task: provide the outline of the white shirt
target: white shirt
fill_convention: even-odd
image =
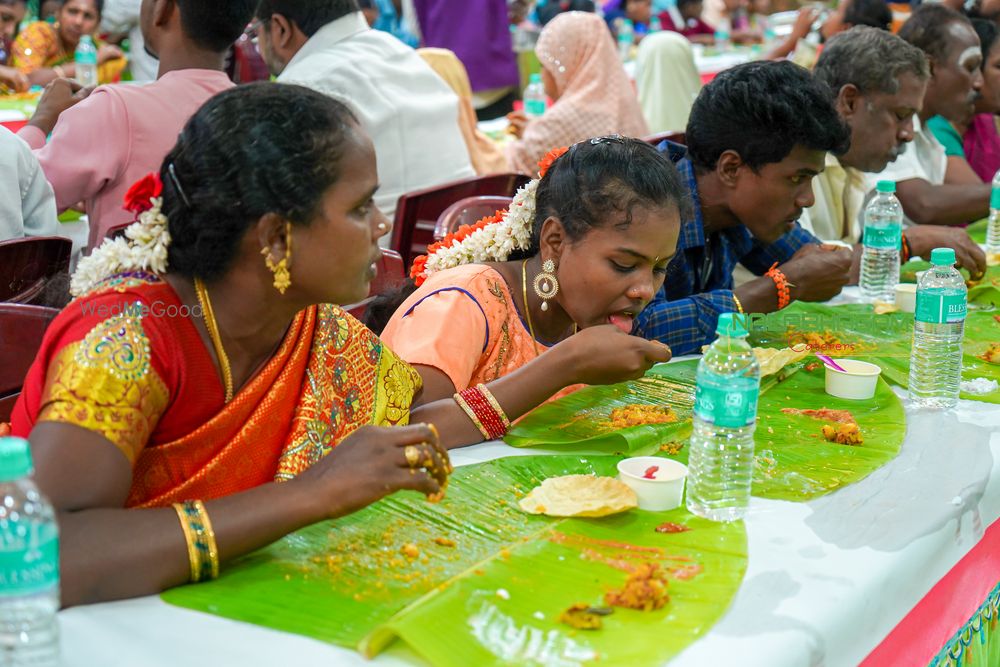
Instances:
[[[60,228],[57,217],[54,193],[29,146],[6,128],[0,127],[0,241],[29,236],[60,236]]]
[[[142,0],[105,0],[101,18],[101,31],[112,34],[121,34],[127,32],[130,45],[129,64],[133,80],[138,81],[152,81],[157,78],[159,67],[159,60],[147,53],[144,47],[144,40],[139,23],[139,13]]]
[[[381,186],[375,197],[376,204],[391,220],[399,197],[408,192],[475,175],[458,122],[459,98],[415,51],[387,33],[371,30],[360,12],[355,12],[328,24],[315,33],[292,59],[278,78],[278,82],[299,84],[331,96],[347,104],[357,116],[374,143]]]
[[[889,165],[880,173],[866,173],[866,188],[869,193],[874,189],[878,181],[889,180],[896,182],[918,179],[924,180],[933,185],[943,185],[947,168],[947,157],[944,148],[929,129],[921,126],[919,118],[914,116],[914,140],[907,146],[903,155]],[[904,224],[909,225],[915,224],[907,217]]]
[[[827,153],[824,171],[813,179],[812,183],[815,202],[813,206],[804,210],[798,224],[818,238],[825,241],[841,241],[853,245],[861,240],[862,232],[862,214],[867,192],[865,175],[857,169],[843,166],[835,155]]]

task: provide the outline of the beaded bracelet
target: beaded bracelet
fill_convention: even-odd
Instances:
[[[504,435],[509,427],[510,423],[499,404],[486,387],[481,384],[474,387],[470,387],[453,395],[454,399],[476,426],[485,439],[499,439]]]
[[[777,304],[778,310],[785,308],[791,301],[790,290],[790,286],[785,275],[781,270],[777,268],[778,264],[776,261],[769,270],[764,274],[773,280],[776,286],[778,299]]]
[[[905,234],[901,234],[901,260],[903,263],[908,262],[911,256],[911,252]]]
[[[495,413],[500,419],[503,429],[504,435],[510,427],[510,422],[508,418],[494,395],[490,392],[486,386],[482,384],[478,384],[476,388],[487,401],[490,405]]]
[[[214,531],[206,509],[201,501],[197,500],[172,505],[178,515],[187,544],[191,571],[190,582],[195,583],[207,579],[214,579],[218,577],[219,571],[219,556]]]

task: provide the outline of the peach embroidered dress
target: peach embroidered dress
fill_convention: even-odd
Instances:
[[[480,264],[469,264],[431,274],[416,292],[403,303],[390,320],[381,336],[383,342],[409,364],[432,367],[448,375],[458,392],[479,383],[489,383],[518,369],[546,351],[548,347],[532,339],[526,323],[517,308],[506,281],[494,268]],[[557,393],[557,397],[583,386],[577,385]]]

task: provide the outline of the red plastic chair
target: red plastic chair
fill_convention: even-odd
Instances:
[[[105,239],[125,238],[125,230],[135,222],[128,222],[109,228],[105,233]]]
[[[25,376],[37,353],[45,331],[59,311],[53,308],[11,303],[0,303],[0,382],[0,423],[8,422],[16,399],[22,388]]]
[[[512,197],[520,187],[530,180],[527,176],[516,174],[497,174],[462,180],[406,194],[400,197],[396,207],[391,247],[400,254],[404,267],[409,267],[416,256],[425,253],[427,246],[434,241],[434,232],[438,218],[450,205],[464,198],[489,195]]]
[[[39,304],[43,302],[46,296],[46,285],[55,278],[67,275],[72,248],[72,241],[61,237],[27,237],[0,242],[0,302]]]
[[[479,196],[462,199],[448,207],[438,218],[434,233],[434,239],[439,240],[458,229],[462,225],[475,223],[484,217],[491,216],[497,211],[508,207],[512,201],[512,197],[490,196]]]
[[[382,249],[382,256],[378,263],[376,276],[370,285],[369,296],[359,303],[345,306],[345,310],[358,319],[362,319],[369,304],[375,297],[398,288],[407,280],[402,259],[397,252],[387,249]]]
[[[686,137],[684,132],[665,132],[651,135],[644,138],[644,141],[654,146],[658,146],[662,141],[667,140],[680,144],[686,145]]]

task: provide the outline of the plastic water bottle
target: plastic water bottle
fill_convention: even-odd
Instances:
[[[654,14],[650,20],[648,33],[652,33],[659,32],[663,30],[661,20],[659,16],[659,15]]]
[[[864,210],[863,252],[861,261],[859,285],[862,297],[870,301],[878,300],[893,302],[900,271],[899,266],[902,231],[903,211],[895,195],[896,186],[894,181],[878,181],[877,186],[877,193]]]
[[[536,118],[540,117],[545,113],[547,106],[547,98],[543,82],[539,73],[530,74],[529,83],[524,92],[523,98],[525,115],[529,118]]]
[[[88,34],[81,37],[75,52],[75,78],[83,87],[94,86],[98,85],[98,66],[97,49],[92,39]]]
[[[954,249],[938,248],[931,252],[932,267],[920,278],[917,289],[913,340],[910,363],[909,396],[914,406],[930,408],[951,408],[957,404],[960,386],[962,366],[962,341],[967,308],[967,289],[962,276],[954,266],[956,258]]]
[[[715,42],[717,50],[724,52],[730,50],[731,26],[731,21],[727,18],[722,18],[719,21],[715,30]]]
[[[634,29],[632,21],[628,19],[620,19],[618,26],[618,35],[617,39],[619,51],[619,55],[622,62],[627,62],[631,57],[631,51],[634,44]]]
[[[718,337],[701,359],[697,370],[693,430],[690,445],[687,509],[695,514],[716,521],[732,521],[745,517],[749,501],[754,451],[754,435],[760,384],[760,366],[747,340],[746,318],[732,313],[723,313],[719,318],[716,332]]]
[[[56,667],[59,662],[58,628],[56,615],[59,605],[58,529],[53,508],[40,493],[30,477],[33,469],[29,445],[23,438],[0,438],[0,664],[4,667]]]
[[[990,209],[987,233],[986,238],[985,250],[989,264],[996,264],[1000,263],[1000,172],[999,170],[992,180],[992,186],[990,202]]]

